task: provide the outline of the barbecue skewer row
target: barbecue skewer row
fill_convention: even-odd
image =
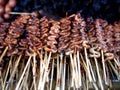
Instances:
[[[80,88],[84,85],[84,82],[82,81],[84,77],[81,75],[86,75],[85,81],[92,83],[95,89],[98,90],[99,86],[96,85],[99,84],[95,81],[99,79],[100,89],[104,90],[102,76],[104,77],[106,85],[109,85],[108,78],[107,78],[109,74],[107,64],[109,64],[112,69],[115,73],[117,77],[118,78],[119,78],[118,71],[114,69],[119,68],[119,55],[120,51],[119,50],[120,30],[119,23],[115,23],[114,25],[110,25],[105,21],[101,19],[97,19],[92,23],[85,22],[83,18],[82,18],[80,14],[75,14],[68,17],[63,18],[59,21],[54,20],[46,17],[43,17],[39,19],[36,16],[27,14],[18,17],[15,21],[11,22],[11,27],[7,24],[4,30],[4,24],[0,26],[0,28],[2,28],[0,36],[2,40],[0,44],[2,46],[0,51],[4,50],[1,53],[0,61],[4,61],[4,58],[7,56],[19,57],[18,60],[16,59],[17,64],[14,69],[8,82],[14,77],[16,73],[15,72],[19,64],[21,58],[24,57],[27,62],[24,67],[25,67],[17,84],[16,85],[16,90],[22,88],[24,84],[23,80],[25,80],[24,75],[28,72],[26,71],[32,67],[32,73],[33,83],[31,87],[32,88],[36,90],[38,89],[43,90],[47,87],[48,88],[52,88],[52,82],[49,81],[50,77],[53,78],[53,72],[55,72],[53,68],[57,68],[56,79],[56,83],[55,88],[58,89],[65,88],[66,74],[64,73],[68,72],[67,66],[68,68],[69,66],[69,76],[68,80],[71,81],[69,87]],[[36,77],[37,71],[36,72],[38,66],[39,68],[39,72],[40,74],[38,82]],[[56,65],[55,62],[57,62],[57,67],[55,66],[50,69],[51,61],[52,65]],[[99,67],[102,65],[103,74],[102,75],[100,71],[102,69]],[[6,87],[6,90],[10,87],[9,82]],[[91,65],[94,63],[95,64],[95,68]],[[90,88],[87,85],[86,88]],[[90,29],[88,30],[86,32],[86,29]],[[5,85],[3,83],[4,87],[5,89]],[[40,65],[38,63],[39,61]],[[97,75],[94,74],[97,73]],[[57,57],[52,57],[55,56]],[[25,77],[28,78],[30,77]]]
[[[107,49],[110,47],[107,47],[111,45],[111,47],[112,47],[110,51],[112,51],[112,50],[115,44],[117,49],[116,50],[118,53],[119,51],[119,24],[117,25],[116,23],[113,27],[112,24],[110,27],[107,23],[107,22],[101,20],[99,19],[98,19],[94,22],[96,23],[95,27],[96,29],[96,30],[93,31],[94,34],[96,31],[96,36],[98,40],[97,41],[98,44],[101,49],[105,51],[103,52],[107,52]],[[8,39],[9,37],[13,37],[10,39],[14,38],[19,38],[19,36],[21,41],[22,39],[20,38],[26,38],[27,36],[27,32],[26,30],[22,30],[22,29],[24,26],[23,27],[22,23],[26,23],[25,19],[23,18],[22,18],[19,20],[17,19],[16,21],[11,23],[12,26],[8,29],[12,29],[10,30],[9,30],[6,36],[7,36],[6,39],[5,38],[7,44],[5,45],[7,45],[10,47],[8,44],[10,43],[10,42]],[[43,44],[46,44],[42,46],[44,46],[45,49],[45,45],[49,45],[47,44],[51,45],[50,44],[46,42],[48,41],[43,38],[47,38],[47,34],[46,32],[48,32],[49,35],[51,32],[54,33],[51,31],[49,32],[50,27],[53,28],[50,26],[49,28],[45,26],[47,25],[47,24],[51,24],[46,22],[46,24],[44,22],[43,24],[40,22],[41,23],[40,28],[41,28],[41,32],[40,34],[42,35],[41,39]],[[73,31],[71,27],[70,26],[72,25],[67,25],[66,20],[65,22],[64,20],[63,18],[63,22],[61,18],[61,22],[59,23],[66,22],[65,23],[66,25],[63,24],[62,26],[59,26],[63,29],[69,28],[71,31],[71,32],[75,33],[73,28]],[[71,42],[74,44],[73,47],[72,46],[72,43],[71,45],[67,44],[70,42],[67,41],[70,41],[66,39],[66,40],[63,41],[65,42],[69,42],[67,43],[66,43],[66,47],[69,46],[70,46],[70,48],[75,48],[74,47],[76,45],[77,48],[77,44],[73,43],[75,41],[73,38]],[[88,36],[87,36],[89,33],[90,32],[86,33],[86,36],[83,35],[85,34],[81,34],[80,36],[82,35],[82,39],[87,39],[88,43],[90,42],[90,44],[92,40],[88,40]],[[56,49],[56,53],[62,51],[61,47],[63,48],[66,48],[61,46],[62,44],[61,42],[58,46],[58,52]],[[65,33],[62,33],[62,30],[61,31],[59,34],[60,34],[59,41],[62,40],[63,40],[62,36],[61,35],[63,34],[65,37]],[[14,24],[18,24],[16,26],[19,24],[20,26],[18,28],[14,28],[14,25]],[[15,43],[16,45],[16,40],[11,40],[11,41],[11,43]],[[106,23],[105,24],[104,26],[100,25],[102,26],[99,25],[99,21],[102,24],[104,24],[104,22]],[[24,14],[23,16],[27,17],[27,18],[31,16],[27,15]],[[69,33],[67,33],[68,32],[66,29],[66,36],[68,35],[69,37]],[[92,38],[92,35],[89,35],[89,39]],[[110,32],[108,36],[107,31],[107,29]],[[82,24],[81,22],[81,24],[77,26],[81,27],[80,26],[82,27]],[[46,18],[44,17],[39,20],[42,21],[42,19]],[[49,39],[51,39],[52,36],[51,36],[49,37],[48,38]],[[72,20],[72,19],[70,20],[74,22],[76,20]],[[21,35],[19,32],[21,28]],[[74,38],[78,41],[80,39]],[[21,23],[20,23],[17,22],[21,20]],[[74,15],[69,16],[71,17],[67,17],[70,18]],[[82,28],[81,29],[80,31],[83,32]],[[111,34],[113,33],[112,32],[116,34],[112,35]],[[57,21],[53,20],[50,22],[54,21],[55,22]],[[103,30],[102,28],[105,27],[104,29],[106,30]],[[108,45],[109,41],[111,44]],[[20,29],[18,30],[13,30],[15,29]],[[37,43],[36,41],[36,46],[39,42]],[[30,37],[32,38],[32,34]],[[102,37],[106,37],[106,39],[104,38]],[[75,28],[77,29],[76,25]],[[7,40],[8,40],[9,41],[9,42],[7,42]],[[79,22],[81,21],[79,20],[78,20]],[[87,25],[85,26],[86,28],[87,26]],[[100,27],[99,28],[97,28],[96,27]],[[16,34],[13,33],[17,32],[16,33]],[[73,35],[72,35],[73,37],[75,36]],[[112,36],[113,38],[110,38]],[[62,50],[64,51],[66,49]],[[107,25],[108,27],[105,26]],[[113,29],[111,28],[114,27]],[[76,34],[77,36],[77,31]],[[82,49],[82,44],[81,47]],[[106,50],[104,49],[107,48]],[[83,24],[84,26],[84,22]],[[37,31],[36,33],[38,33]],[[110,39],[108,39],[109,37]],[[2,38],[1,40],[3,40]],[[79,41],[78,43],[80,43]],[[94,41],[93,43],[95,43]],[[34,44],[33,46],[35,46]],[[51,46],[53,46],[52,44]],[[69,51],[68,49],[67,51]],[[97,25],[98,23],[98,26]],[[45,30],[44,28],[45,27]],[[110,28],[112,29],[109,29]],[[110,31],[111,30],[113,31]],[[70,38],[71,40],[71,37]],[[44,42],[46,43],[43,43]]]

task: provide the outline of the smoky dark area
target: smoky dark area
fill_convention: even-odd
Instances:
[[[82,13],[81,14],[85,19],[89,17],[93,17],[94,19],[97,18],[101,18],[108,21],[110,23],[114,23],[112,22],[119,21],[120,19],[120,0],[18,0],[17,3],[16,7],[12,10],[15,12],[28,12],[37,11],[39,10],[45,13],[47,13],[48,16],[51,15],[55,16],[53,17],[58,17],[60,18],[68,16],[72,14],[78,13]],[[12,15],[12,17],[13,19],[15,15]]]

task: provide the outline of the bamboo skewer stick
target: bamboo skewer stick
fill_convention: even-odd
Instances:
[[[75,61],[76,66],[75,64],[77,76],[76,79],[77,77],[77,88],[76,86],[77,89],[81,88],[82,85],[81,80],[81,71],[80,62],[79,51],[76,51],[75,57],[76,59],[75,58],[76,63]]]
[[[63,64],[63,68],[62,79],[62,88],[60,89],[65,90],[65,76],[66,72],[65,74],[66,70],[66,58],[65,56]]]
[[[30,15],[32,13],[24,12],[9,12],[9,14],[19,15],[23,14]]]
[[[19,87],[19,90],[28,90],[28,85],[26,84],[30,82],[26,81],[28,80],[29,71],[30,67],[30,64],[29,64],[25,74],[21,83]],[[21,72],[21,74],[22,74],[22,73]]]
[[[78,88],[79,88],[79,84],[78,73],[77,61],[76,57],[76,53],[74,51],[73,57],[74,55],[74,66],[76,75],[75,78],[75,87]]]
[[[106,70],[106,73],[107,77],[106,77],[109,87],[110,85],[110,75],[108,69],[108,65],[105,66]]]
[[[25,66],[25,60],[23,59],[20,61],[24,61],[20,64],[21,68],[19,71],[18,78],[20,78]],[[17,80],[17,82],[18,82],[18,81]]]
[[[74,73],[73,73],[73,70],[70,68],[70,72],[71,72],[71,79],[70,80],[71,83],[70,83],[71,85],[70,88],[73,88],[74,87]],[[70,66],[71,67],[71,66]]]
[[[92,70],[92,66],[89,60],[91,74],[92,74],[93,84],[93,85],[95,89],[96,90],[98,90],[98,88],[96,84],[96,81],[93,69]]]
[[[87,90],[88,88],[87,83],[86,82],[89,78],[87,74],[88,74],[87,66],[83,57],[81,53],[80,54],[82,62],[82,65],[86,73],[85,74],[84,76],[83,74],[83,86],[84,88],[82,89]],[[85,77],[86,75],[86,79],[85,81]],[[88,79],[87,80],[87,78],[88,78]],[[86,84],[85,85],[85,83],[86,83]]]
[[[25,67],[20,79],[19,80],[17,85],[15,89],[16,90],[18,90],[21,82],[27,69],[31,60],[32,56],[33,55],[29,56],[29,58]]]
[[[85,71],[88,73],[87,68],[87,66],[83,57],[81,53],[80,52],[80,56],[82,61],[82,65]]]
[[[67,71],[68,75],[68,79],[67,82],[68,90],[70,90],[70,76],[69,65],[68,66],[68,73]]]
[[[98,48],[99,47],[92,47],[90,50],[90,52],[93,54],[90,54],[90,57],[93,57],[94,59],[97,71],[97,74],[100,86],[102,90],[104,90],[104,88],[102,82],[102,81],[99,70],[97,59],[98,58],[100,57],[100,53],[97,51],[94,50]]]
[[[33,86],[34,86],[32,81],[32,84],[30,88],[30,90],[33,90]]]
[[[85,78],[85,75],[83,75],[81,79],[82,79],[83,90],[86,90]]]
[[[19,79],[19,72],[18,68],[17,68],[15,76],[16,81],[15,85],[17,82],[18,77]],[[19,63],[19,65],[20,65],[20,64]]]
[[[45,79],[48,73],[48,67],[50,62],[51,56],[52,53],[50,52],[47,60],[48,62],[46,64],[45,72],[43,78],[41,89],[40,87],[38,90],[44,90],[44,87],[46,79]]]
[[[77,76],[74,77],[75,81],[74,80],[75,84],[75,88],[78,89],[79,87],[79,81],[78,76],[79,78],[78,74],[78,70],[77,61],[77,57],[75,51],[73,55],[74,59],[74,63],[72,64],[74,64],[75,74]]]
[[[51,79],[49,77],[50,69],[49,72],[47,75],[46,85],[46,89],[49,90],[50,89],[49,85],[50,83],[49,79]]]
[[[43,67],[42,69],[43,65],[43,50],[40,51],[42,52],[37,51],[38,55],[39,55],[40,63],[39,69],[40,75],[39,74],[40,78],[39,76],[38,88],[39,88],[41,81],[42,77],[42,73],[43,69],[42,71]]]
[[[36,85],[36,66],[37,68],[36,63],[37,63],[36,58],[36,53],[34,53],[33,56],[33,69],[32,67],[33,73],[33,80],[34,86],[34,90],[37,90]]]
[[[8,75],[10,68],[12,60],[12,56],[11,56],[7,70],[4,81],[2,90],[6,89],[5,88],[5,86]]]
[[[1,63],[2,59],[6,53],[8,49],[8,45],[4,50],[1,56],[0,57],[0,61]]]
[[[108,83],[106,79],[106,73],[105,66],[105,62],[104,57],[103,50],[101,50],[102,59],[103,71],[105,82],[106,85],[108,85]]]
[[[24,81],[22,81],[19,87],[19,90],[25,89],[24,88]],[[25,80],[25,77],[22,78]]]
[[[112,63],[118,73],[119,73],[119,71],[118,67],[115,62],[113,63]]]
[[[57,55],[57,74],[56,85],[55,90],[59,90],[60,88],[60,83],[59,85],[60,82],[59,77],[60,73],[59,75],[60,71],[60,64],[59,59],[59,55]]]
[[[2,89],[4,86],[4,84],[2,76],[2,71],[0,69],[0,81]]]
[[[120,77],[117,71],[110,61],[109,59],[108,62],[111,67],[119,80],[120,80]]]
[[[103,86],[101,77],[99,71],[98,63],[96,57],[94,57],[95,62],[97,71],[97,75],[98,77],[101,89],[102,90],[104,90],[104,87]]]
[[[46,76],[45,85],[44,85],[46,88],[46,90],[49,90],[49,76],[50,70],[49,68]]]
[[[13,78],[11,80],[9,84],[9,89],[13,90],[12,89],[14,89],[13,86],[14,83],[18,67],[16,68]],[[14,61],[12,60],[13,63],[12,64],[10,69],[12,74],[13,69],[14,70],[14,66],[15,66],[15,64],[17,57],[14,58]],[[18,65],[19,66],[20,63]],[[15,62],[14,61],[15,61]],[[11,74],[10,75],[11,75]]]
[[[120,78],[120,76],[120,60],[118,58],[114,58],[114,60],[116,64],[118,67],[117,66],[118,70],[118,74]],[[118,79],[120,80],[120,79],[119,77]]]
[[[89,63],[91,68],[90,68],[92,75],[93,79],[94,83],[93,81],[93,85],[95,88],[95,90],[98,90],[98,88],[95,82],[96,80],[93,72],[92,67],[90,63],[89,61]],[[87,66],[84,59],[83,58],[82,54],[80,53],[81,58],[83,63],[83,66],[86,72],[87,73],[88,73]]]
[[[28,90],[29,90],[28,87],[28,82],[27,82],[29,74],[30,68],[30,64],[29,64],[26,72],[25,79],[24,81],[23,79],[25,89]]]
[[[90,62],[91,61],[89,61],[91,74],[93,78],[93,81],[96,82],[96,81],[93,69],[92,70],[92,66]]]
[[[120,61],[114,58],[114,60],[117,66],[120,67]]]
[[[87,54],[87,50],[88,49],[84,48],[85,56],[85,61],[86,59],[88,73],[89,81],[92,82],[92,78],[90,73],[89,62],[88,55]]]
[[[74,62],[73,57],[71,52],[70,55],[71,67],[72,69],[71,70],[72,76],[71,87],[75,87],[74,86],[76,80],[75,79],[76,72],[75,74],[74,66],[74,64],[73,60]]]
[[[86,81],[86,90],[89,90],[89,82],[87,78]],[[88,77],[87,73],[86,72],[86,77]]]
[[[6,90],[8,90],[9,84],[14,77],[16,70],[18,66],[21,59],[22,55],[20,55],[17,60],[13,70],[10,77],[8,81],[8,83],[5,89]]]
[[[46,57],[45,56],[43,61],[43,50],[41,50],[41,54],[39,51],[37,52],[39,56],[40,60],[40,77],[38,85],[38,88],[42,87],[41,86],[43,74],[43,71],[45,67],[45,63],[44,62],[46,58],[47,57],[45,52],[45,55]]]
[[[38,53],[40,58],[41,58],[40,69],[40,78],[38,86],[38,90],[42,87],[42,83],[45,71],[47,60],[47,52],[45,51],[44,59],[43,61],[42,55],[40,55],[40,53]],[[41,51],[41,54],[44,54],[43,53],[43,51]]]
[[[61,76],[62,78],[63,66],[64,68],[63,63],[63,54],[60,54],[60,71],[58,76],[59,84],[60,85],[58,85],[60,90],[61,86],[62,79]]]
[[[48,61],[47,62],[48,56],[47,55],[47,51],[45,51],[44,63],[46,63],[43,65],[46,65]],[[47,66],[43,67],[46,68],[46,67]]]
[[[50,86],[50,90],[52,90],[53,77],[54,67],[54,58],[52,61],[52,68],[51,75]]]
[[[99,90],[95,82],[93,82],[93,87],[94,85],[95,90]]]
[[[81,72],[81,67],[80,62],[79,51],[77,51],[77,60],[78,72],[78,80],[80,80],[79,83],[80,89],[82,87],[82,83],[81,78],[82,77]]]
[[[39,61],[41,61],[40,64],[40,78],[39,79],[38,88],[40,88],[41,83],[43,75],[42,76],[43,69],[42,60]]]
[[[84,90],[87,90],[87,84],[84,83],[86,83],[85,76],[86,76],[86,80],[88,78],[89,80],[89,77],[87,75],[88,73],[87,66],[83,57],[81,53],[80,52],[80,56],[82,61],[82,65],[86,73],[83,77],[83,87],[85,87]]]

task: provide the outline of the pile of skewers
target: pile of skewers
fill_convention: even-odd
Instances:
[[[107,21],[100,19],[93,20],[90,16],[86,21],[82,18],[80,14],[74,14],[70,16],[61,19],[57,21],[45,16],[40,18],[36,17],[38,16],[25,14],[18,17],[13,21],[9,23],[8,22],[4,22],[0,24],[0,89],[3,90],[55,90],[53,89],[59,90],[63,90],[72,88],[75,89],[82,89],[87,90],[92,87],[96,90],[105,90],[105,85],[111,88],[111,84],[112,80],[120,80],[120,22],[116,22],[113,24],[108,24]]]

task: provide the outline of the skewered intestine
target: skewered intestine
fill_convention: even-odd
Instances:
[[[104,28],[109,24],[104,20],[100,19],[96,19],[95,22],[96,34],[97,42],[96,42],[99,46],[102,50],[103,48],[104,53],[105,52],[108,50],[107,47],[105,40],[105,32]]]
[[[6,35],[7,31],[8,33],[9,23],[1,23],[0,28],[0,49],[3,49],[5,45],[4,39],[5,40]]]
[[[60,30],[59,32],[60,27],[59,24],[61,23],[53,20],[52,20],[49,22],[53,25],[50,27],[49,35],[47,39],[48,39],[47,43],[47,47],[46,45],[45,50],[50,52],[55,53],[57,52],[57,43],[58,45],[57,39],[59,38],[59,34]]]
[[[82,46],[82,37],[80,32],[81,26],[80,27],[81,23],[81,16],[79,14],[75,15],[76,14],[70,16],[70,17],[72,21],[72,27],[71,32],[71,36],[72,40],[71,38],[70,49],[73,50],[77,50],[81,51],[83,47]]]
[[[88,37],[86,30],[86,23],[82,17],[79,17],[81,18],[77,20],[82,23],[81,24],[81,26],[80,24],[81,28],[80,31],[82,39],[82,46],[85,48],[90,48],[89,44]]]
[[[87,20],[86,25],[87,23],[86,27],[86,31],[87,29],[89,43],[92,45],[92,44],[96,43],[97,38],[96,37],[96,32],[94,24],[93,19],[94,18],[91,17],[87,18]]]
[[[115,55],[117,55],[120,60],[120,21],[115,23],[114,24],[114,28],[113,26],[114,32],[113,31],[114,35],[114,42],[113,49],[111,50],[113,50]]]
[[[49,31],[49,19],[45,17],[44,17],[40,19],[40,26],[41,34],[41,38],[43,46],[43,48],[45,48],[47,44],[47,39]]]
[[[60,36],[58,46],[58,52],[61,52],[59,53],[69,51],[69,48],[71,37],[70,38],[71,32],[71,22],[69,18],[69,17],[65,18],[64,18],[60,20],[60,24],[61,22],[60,27]]]
[[[90,48],[90,54],[91,52],[90,57],[100,58],[98,57],[100,57],[100,53],[98,49],[99,48],[98,45],[94,45],[93,48]]]
[[[1,26],[3,29],[1,30],[1,48],[7,46],[9,47],[8,50],[9,55],[15,54],[26,51],[27,50],[34,51],[43,49],[46,51],[50,52],[55,53],[59,52],[60,53],[64,51],[66,52],[69,51],[73,51],[76,49],[80,51],[82,51],[83,47],[88,48],[91,46],[93,47],[95,45],[99,46],[98,49],[102,48],[101,49],[105,52],[110,53],[118,53],[120,49],[119,50],[120,38],[120,27],[119,23],[115,23],[114,25],[110,25],[104,20],[100,19],[96,19],[95,22],[91,19],[90,17],[86,23],[80,14],[74,14],[70,16],[60,19],[60,21],[58,21],[45,17],[45,16],[39,19],[33,15],[22,15],[15,20],[16,21],[11,22],[11,25],[8,30],[5,30],[5,34],[4,32],[3,34],[4,30],[3,24],[1,24]],[[2,42],[5,40],[5,41],[3,44]],[[7,29],[8,27],[5,28]]]
[[[109,49],[109,50],[107,51],[112,52],[111,48],[113,48],[114,42],[114,37],[113,39],[114,34],[113,31],[114,33],[113,25],[107,25],[105,28],[105,40],[106,44]]]
[[[31,16],[28,21],[27,25],[26,26],[26,31],[28,35],[26,38],[28,43],[29,48],[28,48],[30,52],[31,50],[32,49],[35,53],[35,51],[40,50],[42,49],[42,45],[40,37],[41,37],[40,32],[40,23],[39,19],[34,16]],[[27,50],[27,52],[28,52],[28,51]]]
[[[115,37],[114,42],[114,47],[115,49],[114,48],[115,52],[120,52],[120,22],[117,23],[117,21],[114,25],[114,39]]]
[[[21,15],[21,16],[16,19],[16,20],[12,22],[10,28],[9,27],[7,35],[5,39],[6,46],[8,46],[8,53],[9,57],[11,55],[13,55],[18,53],[18,43],[21,36],[24,32],[25,30],[24,31],[25,25],[26,24],[28,19],[29,19],[30,16],[26,15]]]

